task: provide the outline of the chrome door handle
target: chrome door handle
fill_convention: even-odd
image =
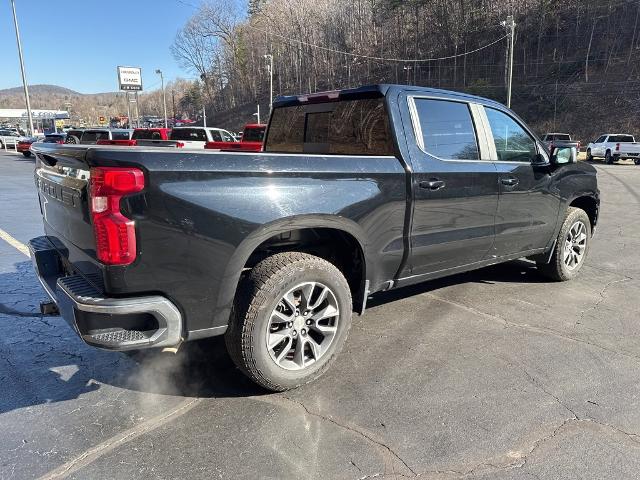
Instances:
[[[519,182],[519,180],[517,178],[513,177],[508,177],[506,178],[501,178],[501,183],[506,186],[516,186]]]
[[[419,182],[419,187],[422,188],[432,190],[438,190],[445,187],[445,182],[441,180],[436,179],[432,179],[428,181],[423,181]]]

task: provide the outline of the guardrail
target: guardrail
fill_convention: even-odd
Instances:
[[[0,136],[0,143],[1,143],[4,150],[6,151],[10,150],[6,147],[11,146],[17,153],[17,148],[18,138],[20,137],[10,136]]]

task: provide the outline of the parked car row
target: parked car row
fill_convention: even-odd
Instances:
[[[104,128],[72,129],[67,132],[65,140],[66,144],[91,144],[129,146],[158,146],[180,148],[227,150],[260,151],[266,126],[262,124],[248,124],[245,129],[239,141],[231,132],[221,128],[193,126],[175,127],[173,129],[163,128],[115,129]]]

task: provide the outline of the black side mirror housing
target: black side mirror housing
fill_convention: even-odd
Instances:
[[[577,149],[574,147],[558,147],[553,150],[551,158],[551,163],[555,165],[562,165],[566,164],[575,163],[577,159]]]
[[[548,165],[549,163],[546,156],[542,154],[538,153],[533,157],[532,162],[531,162],[533,166],[541,166]]]

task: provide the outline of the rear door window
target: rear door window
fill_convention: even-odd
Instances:
[[[503,112],[492,108],[485,107],[485,111],[488,119],[493,136],[497,155],[499,161],[531,162],[537,153],[536,142],[520,124],[511,117]]]
[[[474,126],[468,104],[461,102],[417,98],[414,99],[420,130],[419,135],[422,142],[421,147],[428,153],[441,159],[476,160],[480,158],[477,140]]]
[[[386,109],[383,98],[347,100],[325,103],[279,107],[274,110],[265,142],[265,151],[270,152],[360,155],[394,155],[394,145]]]

